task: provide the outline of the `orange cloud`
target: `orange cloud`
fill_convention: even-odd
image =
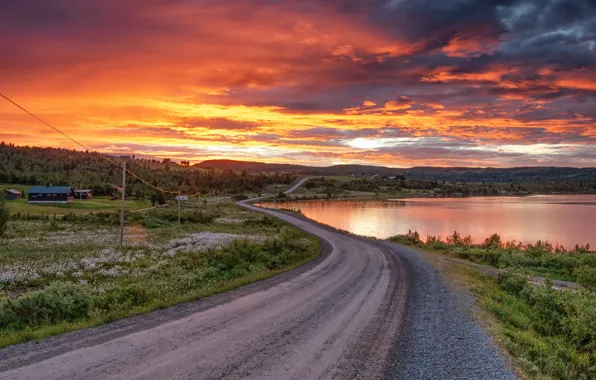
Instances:
[[[447,56],[456,57],[479,56],[483,54],[492,53],[497,47],[500,41],[485,36],[458,34],[457,33],[449,42],[446,46],[441,49]]]
[[[573,71],[555,74],[554,84],[560,87],[592,91],[596,91],[596,71],[594,70],[590,71],[582,69]]]
[[[4,76],[2,91],[55,126],[84,143],[107,152],[131,152],[199,161],[208,158],[223,157],[296,162],[347,162],[417,164],[464,164],[441,143],[448,142],[452,150],[486,154],[481,158],[465,155],[468,164],[508,165],[507,156],[500,157],[490,149],[503,142],[522,144],[539,139],[546,144],[570,143],[578,152],[594,143],[595,127],[592,91],[596,91],[594,68],[577,70],[507,58],[505,52],[491,55],[505,38],[492,23],[490,28],[478,27],[478,23],[429,27],[431,34],[416,34],[429,25],[404,30],[379,12],[367,12],[374,2],[349,2],[340,7],[334,2],[235,1],[173,2],[159,0],[120,2],[79,2],[64,0],[65,8],[46,15],[37,7],[25,8],[19,19],[29,15],[31,26],[14,25],[0,14],[0,26],[13,32],[0,37],[0,70]],[[0,139],[20,144],[77,147],[9,104],[0,101]],[[419,150],[413,153],[412,148],[399,138],[419,139]],[[586,154],[560,161],[572,164],[592,159]],[[524,162],[532,163],[537,154],[529,153]],[[360,145],[352,143],[356,139],[370,139]]]

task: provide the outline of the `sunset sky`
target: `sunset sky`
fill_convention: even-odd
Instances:
[[[208,159],[223,158],[322,165],[355,163],[394,166],[596,166],[596,2],[591,0],[268,0],[99,0],[3,0],[0,4],[0,91],[77,140],[99,151],[198,162]],[[17,144],[77,148],[71,142],[0,98],[0,140]]]

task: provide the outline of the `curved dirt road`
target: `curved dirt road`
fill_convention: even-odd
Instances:
[[[0,353],[0,379],[295,379],[468,378],[505,379],[514,377],[501,366],[501,360],[484,332],[476,327],[446,290],[436,272],[411,250],[344,234],[295,216],[270,210],[257,209],[288,222],[321,238],[325,248],[325,254],[316,262],[288,273],[220,295],[98,327],[7,348]],[[258,209],[252,205],[242,204],[246,208]]]

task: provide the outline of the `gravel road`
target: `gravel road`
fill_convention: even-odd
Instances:
[[[233,291],[94,328],[6,348],[0,351],[0,379],[359,379],[513,379],[485,332],[476,326],[469,315],[460,308],[455,296],[448,292],[436,271],[412,249],[352,236],[286,213],[258,209],[294,225],[319,237],[326,251],[317,261],[295,270]],[[257,209],[243,202],[244,207]]]

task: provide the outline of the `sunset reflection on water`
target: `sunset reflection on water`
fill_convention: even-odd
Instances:
[[[323,200],[277,203],[267,203],[262,206],[277,208],[300,209],[305,216],[325,224],[361,235],[383,238],[406,233],[410,230],[417,230],[424,238],[429,235],[445,237],[452,234],[456,230],[462,235],[471,235],[475,242],[481,242],[492,233],[499,233],[504,240],[516,240],[528,243],[540,240],[545,240],[568,247],[588,243],[592,246],[596,246],[596,195],[558,195],[554,196],[453,198],[416,198],[393,200],[369,200],[365,201],[333,200]]]

